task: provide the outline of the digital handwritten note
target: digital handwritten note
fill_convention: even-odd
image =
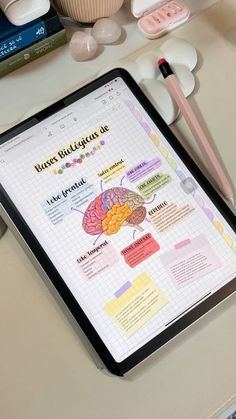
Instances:
[[[140,273],[132,282],[128,281],[118,290],[117,290],[114,296],[104,307],[104,309],[109,316],[113,319],[121,330],[126,336],[130,336],[143,326],[147,321],[166,305],[168,301],[167,298],[146,273]]]
[[[143,161],[138,164],[127,171],[126,174],[127,179],[131,182],[135,182],[139,180],[147,175],[161,166],[161,159],[158,157],[155,158],[149,161]]]
[[[143,197],[144,199],[148,199],[152,197],[153,193],[157,191],[161,188],[167,185],[172,180],[170,175],[159,172],[146,180],[142,183],[137,186],[137,188]]]
[[[166,252],[160,256],[160,259],[169,272],[169,273],[172,278],[174,283],[178,288],[186,285],[193,281],[203,277],[210,272],[215,270],[221,266],[219,259],[211,247],[206,237],[202,234],[190,240],[191,239],[186,239],[176,244],[174,248]]]
[[[190,214],[194,211],[194,208],[188,203],[180,207],[173,203],[168,203],[167,201],[163,201],[163,202],[151,209],[148,213],[150,217],[150,220],[158,233],[164,233],[176,224],[183,220]]]
[[[63,188],[59,191],[57,191],[49,196],[42,202],[41,201],[41,206],[51,222],[55,225],[59,223],[63,220],[65,216],[71,214],[72,208],[77,209],[89,202],[90,199],[94,197],[96,191],[93,185],[88,182],[86,178],[82,178],[77,181]]]
[[[102,272],[111,267],[118,262],[118,256],[113,246],[106,240],[97,246],[92,248],[85,253],[78,257],[77,261],[81,270],[87,279],[92,279]]]
[[[132,243],[120,252],[124,258],[126,263],[132,268],[133,268],[149,257],[151,256],[160,249],[159,245],[152,236],[151,233],[147,233],[139,239]]]
[[[100,179],[103,180],[104,183],[108,183],[109,181],[113,180],[119,176],[121,175],[125,168],[125,164],[122,158],[119,160],[114,162],[110,165],[97,173]]]

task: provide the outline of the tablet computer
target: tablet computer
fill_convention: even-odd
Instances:
[[[32,259],[53,286],[91,345],[102,365],[113,374],[122,376],[235,291],[236,283],[236,248],[235,217],[192,160],[129,74],[124,69],[115,69],[1,135],[0,146],[1,212],[5,220],[13,226]]]

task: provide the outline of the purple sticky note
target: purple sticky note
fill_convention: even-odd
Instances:
[[[161,166],[161,159],[158,157],[148,161],[143,161],[138,164],[130,169],[126,172],[126,176],[130,182],[134,182],[139,180]]]
[[[147,133],[148,135],[150,133],[151,129],[149,125],[145,122],[141,122],[141,125]]]
[[[214,219],[214,216],[212,212],[209,208],[204,207],[203,210],[204,212],[211,221]]]
[[[116,298],[118,298],[128,289],[132,286],[132,285],[130,281],[127,281],[120,289],[115,292],[115,294],[114,294]]]

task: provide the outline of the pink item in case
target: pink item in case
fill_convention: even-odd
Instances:
[[[177,0],[175,0],[162,4],[159,8],[151,10],[144,16],[139,19],[138,23],[138,27],[141,32],[147,37],[151,39],[156,38],[178,26],[184,22],[189,18],[190,12],[186,5]]]

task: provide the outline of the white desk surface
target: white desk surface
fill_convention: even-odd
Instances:
[[[124,379],[109,377],[98,371],[89,355],[61,310],[11,233],[7,231],[0,243],[0,419],[175,419],[205,419],[236,392],[236,298],[235,294],[179,336]],[[193,107],[200,109],[210,133],[222,156],[232,180],[236,184],[235,149],[236,37],[236,4],[234,0],[222,0],[168,36],[176,36],[190,41],[198,50],[199,61],[196,71],[197,87],[191,99]],[[37,72],[33,75],[25,68],[0,81],[1,98],[5,95],[5,107],[0,111],[1,125],[0,130],[21,116],[15,98],[24,93],[21,103],[22,114],[40,106],[37,100],[37,90],[29,92],[28,84],[34,80],[45,92],[45,103],[51,100],[47,95],[50,84],[59,92],[62,85],[68,90],[67,75],[73,75],[71,87],[75,86],[75,65],[80,72],[80,65],[69,62],[67,49],[63,48],[43,60],[28,65]],[[180,119],[172,129],[182,133],[181,140],[203,168],[201,158],[184,123]],[[63,64],[63,68],[55,66],[55,78],[47,79],[47,64],[51,68],[53,60]],[[147,49],[162,42],[163,38],[146,44]]]

